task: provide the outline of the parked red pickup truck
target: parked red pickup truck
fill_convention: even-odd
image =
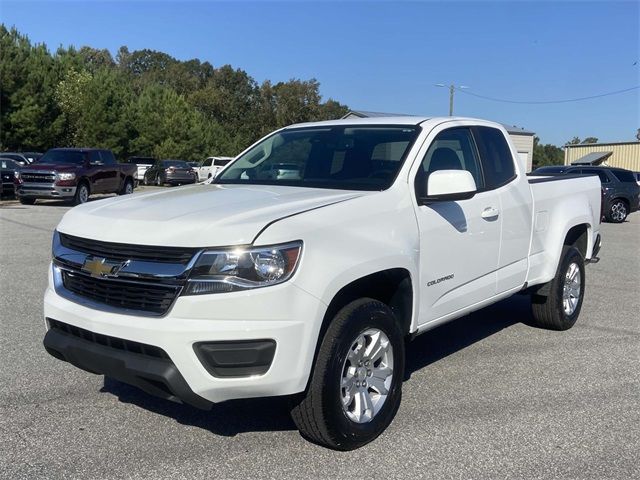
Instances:
[[[24,204],[34,204],[37,199],[58,199],[65,200],[75,205],[85,203],[91,194],[108,193],[129,194],[133,192],[135,174],[137,170],[136,165],[117,163],[111,150],[99,149],[75,148],[56,148],[48,151],[38,160],[29,165],[22,168],[16,180],[16,194],[20,202]]]

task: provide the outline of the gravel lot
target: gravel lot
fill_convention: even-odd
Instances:
[[[640,214],[635,214],[623,225],[602,224],[604,243],[600,262],[587,267],[587,293],[579,323],[569,332],[549,332],[526,326],[530,316],[528,298],[520,295],[420,336],[408,347],[410,378],[405,382],[403,403],[393,425],[377,441],[355,452],[343,453],[323,449],[302,439],[290,421],[284,399],[237,401],[217,405],[210,413],[150,397],[132,387],[79,370],[48,355],[43,348],[42,294],[45,289],[52,231],[68,207],[54,202],[29,207],[13,202],[0,202],[0,478],[61,478],[365,478],[640,478],[640,249]]]

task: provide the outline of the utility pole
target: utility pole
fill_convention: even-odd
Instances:
[[[461,89],[470,88],[466,86],[457,86],[454,84],[452,84],[448,86],[449,90],[449,116],[453,116],[454,106],[454,94],[456,89]],[[446,85],[442,84],[435,84],[435,86],[440,87],[447,87]]]

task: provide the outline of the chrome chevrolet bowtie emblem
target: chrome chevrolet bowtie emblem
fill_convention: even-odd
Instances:
[[[88,273],[93,277],[114,277],[125,267],[129,264],[129,260],[122,262],[114,261],[110,261],[104,258],[98,257],[87,257],[81,269],[83,272]]]

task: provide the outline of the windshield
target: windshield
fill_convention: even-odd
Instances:
[[[216,178],[215,183],[224,184],[263,184],[358,190],[383,190],[390,187],[401,167],[405,156],[420,131],[418,126],[333,126],[290,129],[273,134],[239,157]]]
[[[80,165],[84,164],[86,156],[86,152],[71,150],[50,150],[33,163],[40,164],[71,164]]]
[[[8,153],[0,153],[0,156],[6,159],[10,159],[15,161],[18,162],[25,163],[25,157],[24,157],[20,155]]]
[[[166,168],[170,167],[181,168],[190,168],[186,161],[178,160],[164,160],[163,163],[163,167]]]
[[[0,168],[4,170],[7,169],[11,170],[15,170],[18,169],[18,165],[12,160],[4,159],[0,159]]]

